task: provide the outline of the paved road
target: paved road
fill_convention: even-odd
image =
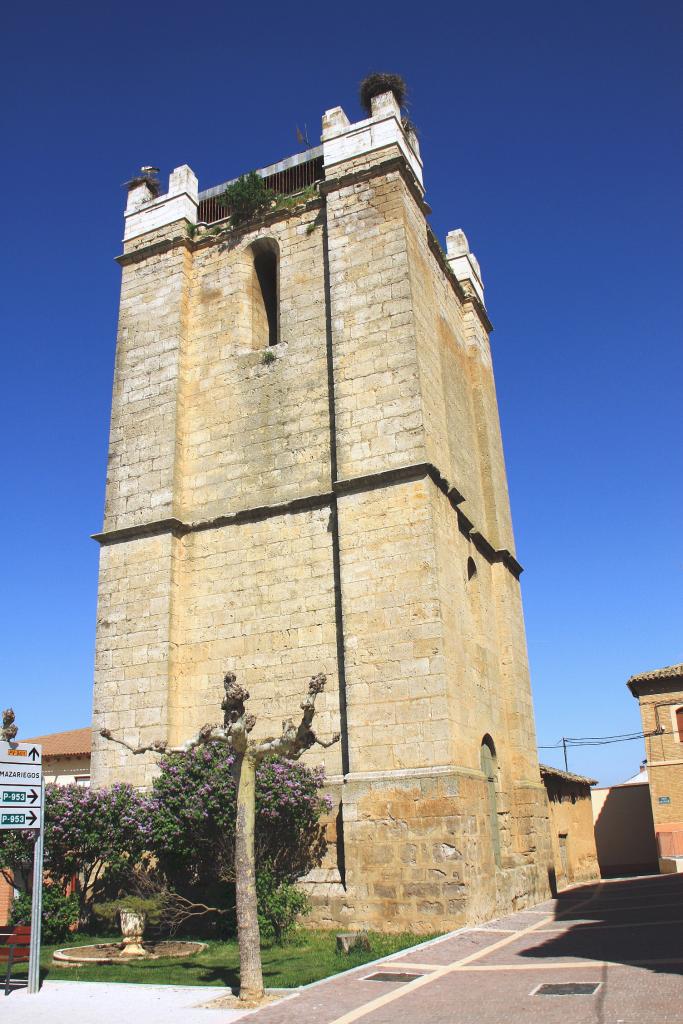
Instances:
[[[655,876],[599,883],[569,890],[554,900],[477,928],[470,928],[407,953],[398,954],[370,969],[366,967],[304,989],[296,996],[242,1018],[244,1024],[374,1024],[590,1024],[683,1024],[683,876]],[[592,994],[541,994],[540,985],[572,983],[596,986]],[[415,974],[414,980],[367,980],[370,974]]]

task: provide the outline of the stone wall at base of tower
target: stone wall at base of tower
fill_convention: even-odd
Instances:
[[[309,922],[320,927],[368,928],[383,931],[425,934],[454,929],[534,904],[547,897],[552,858],[549,845],[544,839],[545,793],[540,783],[528,789],[525,796],[530,843],[526,851],[505,847],[498,867],[489,830],[486,784],[482,774],[455,765],[440,768],[348,776],[343,784],[329,788],[332,796],[340,792],[343,803],[345,867],[344,877],[330,861],[303,884],[314,906]],[[332,821],[332,840],[336,839],[338,826]]]

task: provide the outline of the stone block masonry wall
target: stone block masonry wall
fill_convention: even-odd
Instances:
[[[324,762],[336,804],[330,823],[331,856],[309,880],[317,923],[436,931],[524,904],[546,895],[550,850],[544,792],[538,774],[517,565],[514,558],[485,313],[452,276],[427,235],[417,152],[408,160],[397,112],[381,103],[382,133],[372,120],[355,134],[341,111],[328,118],[324,147],[331,159],[318,197],[293,210],[270,213],[258,223],[216,236],[188,226],[194,211],[172,225],[158,220],[174,204],[160,200],[147,233],[144,203],[130,217],[122,261],[123,281],[100,584],[94,721],[138,744],[158,737],[179,745],[206,722],[218,720],[224,671],[233,669],[251,693],[260,735],[276,732],[283,718],[296,715],[309,676],[324,670],[330,679],[316,717],[322,735],[342,729],[341,744],[308,753],[309,763]],[[278,252],[278,337],[269,348],[257,340],[264,321],[254,277],[254,243]],[[153,776],[155,759],[135,758],[95,737],[93,784],[123,779],[145,786]],[[481,760],[484,736],[495,746],[495,803]]]
[[[547,892],[547,872],[552,863],[543,788],[540,784],[519,583],[509,566],[476,545],[473,532],[484,536],[492,548],[514,550],[489,343],[481,318],[470,302],[461,300],[430,249],[423,213],[403,174],[392,170],[375,178],[364,178],[365,163],[359,160],[360,178],[327,194],[339,478],[362,479],[382,469],[414,466],[423,459],[432,464],[457,494],[458,512],[430,477],[419,485],[377,489],[339,500],[339,511],[351,771],[462,764],[482,778],[479,760],[483,735],[493,736],[500,762],[499,825],[508,878],[519,901]],[[413,715],[401,719],[400,701],[412,693]],[[476,577],[468,581],[468,558],[475,557]],[[415,631],[421,630],[419,658]]]
[[[192,293],[191,331],[187,347],[187,373],[184,414],[180,434],[184,465],[181,487],[181,517],[186,520],[205,519],[241,510],[280,503],[330,490],[330,435],[328,401],[322,237],[317,204],[303,214],[276,222],[265,229],[243,233],[235,245],[203,248],[195,254]],[[264,236],[276,242],[279,254],[280,343],[270,350],[276,361],[264,364],[264,350],[254,348],[247,288],[253,264],[252,244]]]
[[[352,773],[450,763],[452,750],[452,736],[443,651],[443,630],[436,584],[435,552],[430,510],[430,481],[424,479],[343,496],[339,501],[340,556],[345,644],[350,766]]]
[[[480,316],[471,303],[456,294],[451,280],[440,267],[430,245],[422,211],[410,197],[406,188],[405,217],[406,243],[410,272],[411,306],[413,313],[428,461],[434,464],[445,478],[464,498],[460,508],[494,548],[514,551],[514,546],[489,338]]]
[[[343,786],[344,844],[346,863],[346,891],[329,881],[324,899],[316,901],[312,921],[322,926],[335,927],[346,924],[396,932],[409,928],[420,934],[452,929],[532,904],[547,896],[547,870],[552,862],[544,859],[541,871],[532,863],[496,865],[489,828],[486,784],[480,772],[448,767],[350,775]]]
[[[334,360],[337,460],[338,475],[341,480],[425,461],[426,455],[410,293],[409,269],[404,226],[404,186],[398,170],[385,175],[338,188],[327,196],[332,333]]]
[[[251,694],[250,708],[257,716],[256,737],[272,735],[286,717],[296,718],[309,678],[321,670],[329,674],[328,686],[317,703],[316,726],[324,737],[339,729],[339,704],[331,540],[329,507],[269,518],[192,533],[183,538],[180,597],[174,631],[174,650],[170,700],[171,742],[177,744],[196,732],[206,721],[219,718],[223,673],[233,669]],[[324,751],[320,748],[309,751],[303,760],[315,765],[324,760],[328,774],[341,772],[339,744]]]
[[[169,739],[169,682],[172,656],[171,609],[179,541],[168,531],[160,536],[134,538],[102,547],[100,559],[93,724],[92,783],[94,787],[122,780],[138,786],[147,784],[156,764],[156,758],[149,754],[134,757],[98,736],[100,728],[109,728],[130,743],[142,744]]]
[[[464,329],[464,311],[429,247],[423,213],[405,188],[404,209],[405,236],[410,270],[411,303],[416,352],[420,378],[421,403],[424,426],[426,459],[438,468],[443,477],[465,498],[463,506],[469,518],[487,536],[482,489],[482,473],[471,383],[473,362],[482,357],[482,353],[473,351],[467,342]]]
[[[178,429],[177,418],[182,349],[186,343],[189,307],[189,287],[192,271],[191,255],[183,248],[176,248],[123,268],[123,272],[109,451],[105,515],[105,530],[113,530],[153,522],[174,515],[178,499],[176,471],[177,467]]]

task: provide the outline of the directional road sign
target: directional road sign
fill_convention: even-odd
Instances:
[[[0,830],[13,829],[30,829],[39,828],[40,815],[35,813],[33,810],[27,811],[8,810],[7,808],[0,808]]]
[[[36,813],[40,813],[43,789],[39,781],[33,785],[28,785],[11,782],[12,783],[0,783],[0,828],[31,828],[36,827]]]
[[[27,786],[15,784],[0,784],[0,806],[5,804],[10,806],[23,805],[36,806],[36,801],[40,802],[40,791],[39,787]]]
[[[13,829],[34,829],[36,833],[33,852],[33,886],[31,910],[31,932],[28,979],[28,994],[36,994],[40,989],[39,966],[40,955],[44,853],[43,844],[44,818],[42,764],[42,746],[36,743],[11,742],[0,742],[0,830]]]
[[[42,775],[42,766],[38,766],[18,764],[17,766],[4,764],[0,762],[0,787],[23,786],[39,786]]]
[[[0,742],[0,764],[10,764],[14,765],[27,764],[35,766],[42,764],[42,746],[39,744],[34,744],[30,742],[3,742]]]
[[[15,742],[0,742],[0,830],[40,828],[40,813],[42,801],[42,748],[38,744]]]

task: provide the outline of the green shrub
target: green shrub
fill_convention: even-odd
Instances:
[[[67,896],[58,884],[44,884],[42,900],[42,941],[46,944],[56,944],[68,938],[72,927],[79,921],[79,906],[78,897],[74,894]],[[12,907],[10,921],[11,925],[20,924],[31,924],[31,895],[23,892],[15,898]]]
[[[412,133],[417,139],[418,131],[416,126],[412,120],[406,116],[402,116],[401,121],[402,127],[405,133],[408,135]]]
[[[254,170],[248,174],[242,176],[228,186],[219,198],[219,202],[229,213],[230,225],[234,227],[252,220],[260,213],[271,207],[276,198],[276,192],[266,187],[264,180]]]
[[[113,928],[117,923],[118,916],[120,911],[128,911],[135,914],[144,915],[146,919],[146,925],[155,925],[161,921],[163,914],[163,899],[155,897],[145,898],[134,896],[125,896],[118,899],[95,904],[92,909],[95,917],[106,925]]]
[[[273,208],[277,210],[288,209],[292,209],[299,205],[303,204],[318,196],[318,191],[315,185],[310,185],[297,192],[292,194],[276,194]]]
[[[281,945],[295,925],[298,917],[310,912],[310,903],[306,894],[287,881],[279,884],[271,871],[262,869],[257,876],[257,889],[259,926],[262,940],[273,940]]]

